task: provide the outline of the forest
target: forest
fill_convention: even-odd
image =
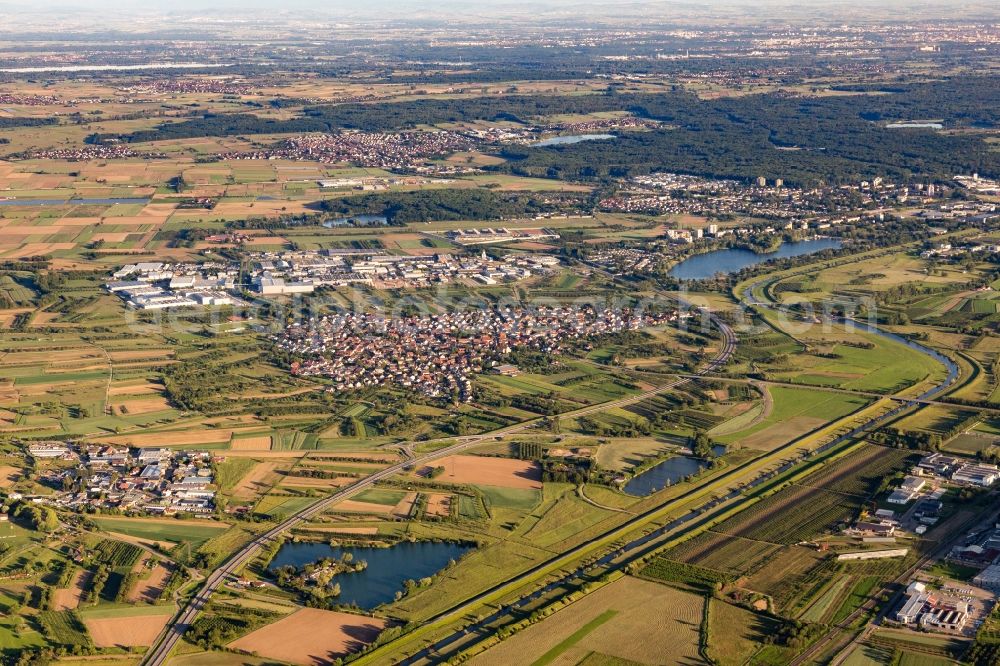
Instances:
[[[621,133],[617,140],[545,147],[506,146],[500,150],[509,163],[493,168],[521,175],[598,181],[659,171],[674,171],[709,177],[748,179],[760,176],[784,179],[789,185],[838,184],[876,177],[945,179],[962,172],[1000,177],[1000,154],[974,134],[947,134],[925,129],[889,129],[886,121],[934,118],[947,127],[994,127],[998,121],[999,90],[995,81],[971,78],[956,78],[932,83],[907,85],[881,95],[847,91],[839,96],[811,97],[783,92],[706,100],[679,89],[664,94],[624,94],[611,87],[604,93],[589,95],[517,95],[305,107],[301,116],[286,120],[265,119],[252,114],[213,115],[171,123],[125,135],[90,135],[90,144],[116,139],[132,142],[214,136],[338,131],[342,129],[393,131],[423,125],[480,120],[537,123],[552,115],[623,111],[665,123],[655,131]]]
[[[404,192],[391,192],[360,195],[322,201],[319,205],[326,212],[344,216],[365,215],[384,215],[390,224],[396,225],[414,222],[464,220],[487,220],[531,216],[549,209],[546,205],[527,195],[502,193],[481,189],[439,189]]]

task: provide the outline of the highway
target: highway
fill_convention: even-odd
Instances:
[[[455,443],[432,452],[418,455],[383,469],[341,490],[306,507],[248,543],[207,576],[204,583],[168,626],[146,653],[142,662],[143,666],[161,666],[216,591],[226,579],[255,558],[264,546],[296,526],[385,479],[411,468],[420,466],[441,457],[458,453],[493,439],[523,431],[540,423],[542,419],[534,419],[491,432],[458,438]],[[621,399],[593,405],[559,415],[561,418],[583,416],[612,408],[633,404],[673,389],[717,370],[730,359],[736,348],[737,338],[734,331],[714,314],[707,313],[710,321],[722,333],[722,347],[714,358],[698,373],[693,376],[682,377],[651,390]]]

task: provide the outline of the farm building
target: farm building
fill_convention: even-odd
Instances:
[[[887,501],[894,504],[906,504],[913,500],[924,487],[926,484],[926,480],[913,476],[907,476],[901,485],[890,496]]]
[[[970,464],[962,465],[951,477],[954,482],[986,487],[991,487],[1000,477],[1000,468],[994,465],[980,464]]]
[[[980,587],[994,591],[1000,591],[1000,565],[993,564],[984,569],[973,579],[973,583]]]
[[[928,592],[926,586],[919,582],[912,582],[906,589],[906,600],[896,615],[896,620],[903,624],[918,624],[922,629],[958,631],[962,629],[968,620],[969,612],[969,603],[960,600],[944,597]]]

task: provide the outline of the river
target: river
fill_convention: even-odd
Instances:
[[[783,243],[777,251],[769,253],[758,253],[742,248],[723,249],[692,256],[680,262],[671,269],[670,275],[678,279],[687,280],[709,279],[718,274],[730,274],[751,266],[766,262],[773,259],[793,257],[810,254],[828,249],[838,249],[843,246],[840,240],[832,238],[818,238],[802,241]]]
[[[394,600],[396,592],[404,590],[404,582],[432,576],[446,566],[450,560],[457,560],[473,547],[443,542],[404,542],[389,548],[367,547],[333,547],[323,542],[301,542],[284,544],[269,565],[271,569],[287,565],[301,566],[326,558],[339,559],[343,553],[351,553],[355,561],[366,561],[368,565],[364,571],[338,575],[333,579],[342,587],[338,602],[345,604],[355,603],[360,609],[369,610]]]

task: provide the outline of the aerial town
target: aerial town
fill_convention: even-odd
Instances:
[[[833,2],[401,2],[173,0],[169,2],[0,1],[0,666],[675,666],[998,666],[1000,654],[1000,8],[985,0]]]
[[[289,326],[278,338],[278,347],[303,360],[292,363],[293,374],[328,377],[338,391],[392,383],[417,390],[428,396],[455,395],[460,402],[472,400],[472,373],[495,371],[515,375],[517,367],[500,363],[503,357],[516,350],[531,350],[558,357],[566,342],[661,325],[679,320],[677,311],[660,313],[598,312],[589,309],[547,308],[531,311],[509,308],[498,310],[388,319],[381,316],[347,314]]]

